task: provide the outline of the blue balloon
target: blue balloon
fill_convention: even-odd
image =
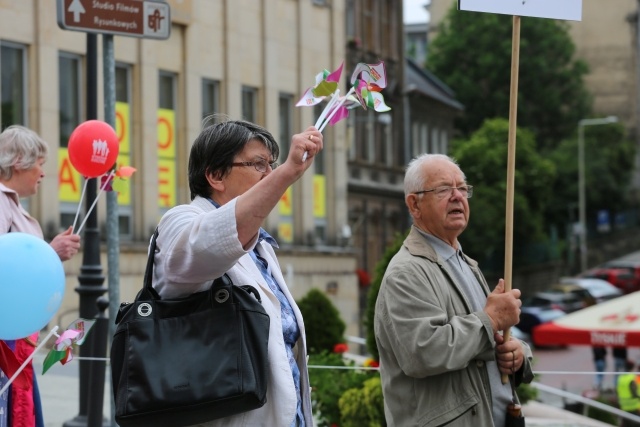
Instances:
[[[49,244],[42,239],[26,233],[12,232],[0,236],[0,339],[9,340],[24,338],[43,328],[50,320],[59,308],[61,304],[65,289],[65,276],[62,262],[57,254]]]

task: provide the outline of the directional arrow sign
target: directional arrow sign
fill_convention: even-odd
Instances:
[[[80,18],[81,14],[86,13],[86,12],[80,0],[73,0],[71,4],[67,10],[73,14],[73,22],[76,23],[80,22]]]
[[[158,0],[57,0],[57,19],[59,27],[63,29],[103,34],[120,35],[145,38],[160,39],[167,39],[170,35],[171,22],[170,13],[170,6],[164,1]]]
[[[581,21],[582,11],[582,0],[458,0],[458,9],[467,11],[484,12],[503,14],[518,16],[524,16],[555,19]]]

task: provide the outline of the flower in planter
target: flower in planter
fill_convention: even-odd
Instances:
[[[370,358],[367,358],[364,363],[364,367],[377,368],[380,366],[378,361],[374,359]]]
[[[345,343],[339,343],[334,346],[333,351],[335,353],[341,354],[347,352],[348,348],[348,345]]]

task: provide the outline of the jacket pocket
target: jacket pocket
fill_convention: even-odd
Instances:
[[[475,394],[467,392],[460,392],[456,394],[456,398],[438,405],[418,420],[418,425],[426,427],[434,427],[444,425],[459,417],[466,412],[471,410],[480,402]]]

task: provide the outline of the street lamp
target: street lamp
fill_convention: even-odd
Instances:
[[[580,245],[580,252],[581,270],[584,271],[587,269],[587,236],[586,213],[585,175],[584,146],[584,126],[612,124],[619,120],[615,115],[602,118],[583,119],[578,122],[578,165],[579,203]]]

